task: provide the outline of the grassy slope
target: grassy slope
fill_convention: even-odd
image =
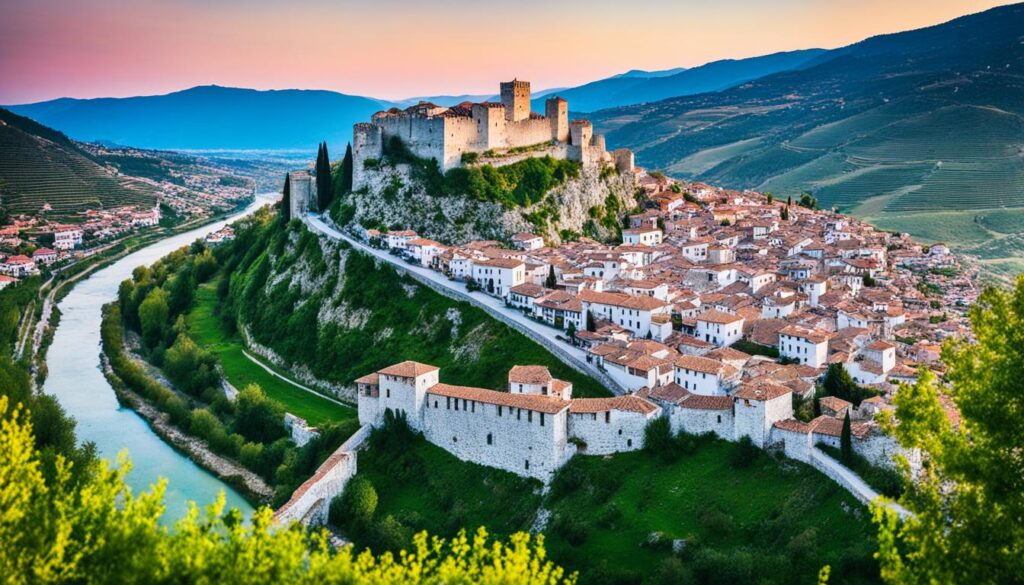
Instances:
[[[291,362],[306,365],[317,378],[350,385],[355,378],[404,360],[414,360],[439,366],[443,382],[495,389],[507,388],[507,371],[514,364],[537,364],[547,366],[554,376],[573,382],[575,396],[607,396],[611,394],[595,380],[570,368],[536,343],[469,304],[449,299],[384,265],[377,266],[370,257],[350,250],[340,270],[342,248],[323,254],[315,236],[303,229],[294,246],[287,244],[284,232],[274,227],[254,244],[263,252],[232,274],[232,295],[239,300],[241,319],[248,324],[254,338]],[[300,258],[329,283],[304,296],[288,277],[266,291],[263,284],[293,265]],[[337,307],[348,315],[362,316],[342,324],[321,321],[317,315],[323,306]],[[265,267],[272,255],[278,255],[273,267]]]
[[[534,483],[505,472],[460,462],[443,450],[420,439],[400,453],[373,448],[360,454],[359,473],[372,481],[380,497],[375,520],[391,515],[410,528],[447,536],[461,527],[473,530],[482,524],[496,534],[528,529],[540,504],[553,511],[553,519],[545,532],[551,558],[580,573],[584,582],[652,582],[655,570],[673,553],[665,547],[655,548],[641,545],[652,532],[661,531],[666,539],[688,538],[688,549],[682,560],[697,571],[713,571],[707,557],[716,557],[741,567],[755,558],[761,575],[770,583],[811,583],[820,565],[831,563],[834,583],[871,582],[876,569],[869,557],[874,546],[866,510],[833,482],[803,464],[761,456],[748,468],[734,468],[728,463],[736,445],[719,441],[702,444],[696,452],[668,465],[643,451],[606,457],[577,457],[570,465],[585,478],[577,490],[541,501],[533,491]],[[559,516],[574,518],[586,534],[583,544],[571,545],[559,525]],[[410,454],[422,462],[412,473],[391,467]],[[704,513],[707,508],[721,511],[710,520]],[[617,519],[609,511],[617,508]]]
[[[453,535],[462,527],[471,533],[483,525],[493,534],[504,535],[528,528],[541,501],[541,482],[524,478],[499,470],[460,461],[446,451],[417,436],[398,453],[386,449],[372,448],[359,454],[359,474],[372,482],[379,496],[376,518],[383,518],[390,514],[413,531],[427,530],[434,534]]]
[[[352,408],[342,406],[298,388],[270,374],[242,354],[243,343],[236,337],[227,337],[214,311],[216,304],[216,281],[199,286],[195,303],[187,318],[190,336],[202,347],[215,354],[221,362],[226,377],[231,384],[240,389],[251,383],[258,384],[268,396],[282,403],[287,411],[305,419],[314,426],[326,420],[343,420],[355,418],[357,412]]]

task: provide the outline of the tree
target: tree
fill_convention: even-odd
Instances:
[[[834,396],[858,405],[863,397],[863,392],[847,371],[842,364],[836,363],[829,365],[822,383],[824,390],[826,396]]]
[[[240,391],[236,399],[235,431],[251,441],[266,443],[270,443],[286,434],[282,420],[284,412],[280,404],[267,397],[259,386],[255,384],[250,384]]]
[[[280,214],[286,224],[291,219],[290,198],[290,174],[286,173],[284,184],[282,191],[282,198],[280,204]]]
[[[150,350],[163,342],[168,326],[169,313],[168,296],[162,288],[153,288],[139,306],[138,312],[143,342]]]
[[[575,323],[570,321],[566,330],[567,334],[571,339],[575,340],[577,331]]]
[[[789,209],[788,205],[781,208],[780,216],[783,221],[788,221],[789,219]]]
[[[895,411],[885,425],[904,449],[921,449],[925,464],[912,476],[904,461],[904,475],[912,480],[899,501],[914,514],[901,522],[893,511],[877,505],[872,510],[879,532],[879,558],[883,580],[889,583],[979,583],[990,584],[1018,582],[1024,573],[1024,503],[1024,396],[1020,382],[1024,377],[1024,278],[1019,278],[1013,291],[986,289],[969,312],[974,341],[964,338],[946,343],[942,354],[948,386],[940,387],[931,371],[921,369],[916,385],[903,384],[894,396]],[[939,395],[946,394],[959,412],[959,425],[951,423]]]
[[[354,162],[351,143],[347,143],[346,150],[342,164],[342,188],[344,193],[351,192],[353,187]]]
[[[773,204],[774,198],[772,193],[771,192],[767,192],[766,194],[765,192],[766,198],[766,200],[769,205]]]
[[[596,324],[592,313],[588,308],[586,315],[586,324],[585,326],[587,331],[592,332],[596,332]]]
[[[377,508],[378,502],[378,494],[371,481],[364,476],[356,476],[347,484],[343,493],[332,501],[330,508],[330,521],[336,525],[359,531],[367,528]]]
[[[319,148],[315,171],[316,173],[316,182],[318,205],[318,209],[321,213],[326,212],[333,199],[333,184],[331,177],[330,161],[326,142],[322,142]]]
[[[312,583],[418,583],[434,585],[452,583],[572,585],[577,578],[547,560],[543,537],[517,532],[506,542],[492,541],[482,527],[470,538],[463,530],[450,540],[432,538],[423,531],[414,537],[408,555],[362,553],[350,546],[332,548],[326,531],[313,531],[296,524],[286,527],[274,526],[272,509],[261,506],[246,523],[238,510],[226,510],[224,494],[202,511],[193,503],[189,513],[172,525],[163,518],[166,479],[137,495],[124,483],[131,464],[123,455],[115,467],[94,462],[80,477],[72,479],[72,466],[61,454],[48,463],[34,446],[33,433],[23,408],[10,408],[7,396],[0,397],[0,496],[4,512],[0,525],[0,571],[6,584],[66,582],[99,583],[110,581],[112,566],[119,572],[119,580],[136,583],[223,583],[268,582],[289,584]],[[45,471],[49,466],[56,470],[52,479]]]
[[[853,457],[851,433],[851,424],[849,408],[847,408],[845,415],[841,432],[840,445],[841,458],[844,463],[850,463]]]
[[[545,286],[550,289],[554,289],[557,284],[557,280],[554,267],[552,264],[549,268],[549,272],[547,276],[545,282]]]

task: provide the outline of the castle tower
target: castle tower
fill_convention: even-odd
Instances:
[[[581,119],[572,120],[570,132],[571,136],[571,145],[586,148],[591,146],[591,142],[593,135],[593,127],[590,121]]]
[[[551,124],[552,134],[552,139],[561,142],[569,142],[569,136],[568,108],[567,101],[559,97],[554,97],[546,100],[545,105],[545,114]]]
[[[360,189],[366,183],[365,160],[370,159],[379,159],[383,153],[383,130],[380,125],[369,123],[356,123],[353,129],[353,190]]]
[[[530,115],[530,102],[531,96],[530,83],[527,81],[521,81],[514,79],[513,81],[500,83],[500,88],[501,102],[505,108],[505,117],[508,122],[517,122],[523,120],[528,119]]]
[[[289,173],[290,212],[290,216],[294,218],[300,217],[305,214],[308,210],[316,206],[311,206],[315,190],[315,185],[313,180],[309,173],[305,171],[297,171]]]

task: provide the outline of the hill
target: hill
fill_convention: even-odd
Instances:
[[[91,208],[102,208],[130,204],[152,207],[156,202],[156,190],[145,182],[118,174],[98,162],[87,152],[61,133],[6,110],[0,109],[0,203],[11,213],[36,213],[47,203],[56,215],[64,215]]]
[[[907,231],[926,240],[949,239],[971,252],[975,243],[986,243],[985,257],[997,261],[1020,245],[1024,224],[1024,150],[1024,47],[1019,38],[1024,26],[1024,4],[1000,7],[928,28],[876,37],[822,54],[800,69],[773,74],[718,93],[709,93],[602,111],[590,117],[607,134],[609,146],[633,148],[639,163],[680,176],[736,188],[755,188],[783,195],[809,189],[824,204],[860,215],[886,228]],[[997,226],[984,224],[990,210],[1009,208],[1016,221],[1000,216]],[[952,222],[968,229],[943,230]]]
[[[326,139],[334,151],[341,152],[350,138],[353,123],[367,120],[372,113],[386,108],[389,104],[368,98],[318,90],[278,90],[264,91],[214,86],[200,86],[164,95],[117,98],[80,99],[67,98],[10,107],[12,111],[58,129],[77,140],[107,142],[144,148],[171,149],[261,149],[310,148]]]
[[[810,49],[800,51],[786,52],[744,59],[715,61],[689,69],[680,68],[661,71],[649,71],[636,70],[576,87],[560,90],[557,94],[567,100],[573,112],[591,112],[607,108],[657,101],[676,96],[684,96],[725,89],[747,81],[767,75],[800,67],[826,52],[821,49]],[[544,111],[543,100],[535,100],[534,111]]]

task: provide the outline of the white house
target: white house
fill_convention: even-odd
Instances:
[[[729,346],[738,341],[742,338],[744,318],[739,316],[712,309],[702,314],[697,317],[696,334],[697,338],[721,347]]]
[[[725,395],[727,389],[724,378],[731,373],[735,374],[737,370],[717,360],[699,356],[681,355],[674,360],[674,382],[688,392],[703,395]]]
[[[444,252],[446,248],[444,245],[432,240],[421,238],[417,238],[406,241],[405,247],[410,256],[422,266],[427,267],[431,266],[433,259]]]
[[[661,229],[647,227],[624,229],[622,233],[623,244],[650,246],[659,245],[662,241],[663,234]]]
[[[0,290],[5,288],[18,282],[17,279],[9,276],[0,274]]]
[[[635,337],[644,338],[649,335],[654,339],[661,341],[667,338],[672,332],[669,304],[651,296],[635,296],[622,293],[600,292],[585,290],[578,295],[585,311],[590,311],[594,318],[610,321],[615,324],[630,330]]]
[[[399,231],[389,232],[384,236],[387,247],[390,248],[405,249],[406,243],[419,237],[415,231],[406,230],[404,231]]]
[[[568,400],[572,398],[572,384],[568,382],[554,378],[546,367],[533,365],[515,365],[510,370],[508,376],[508,389],[509,393],[554,396],[563,400]]]
[[[520,260],[508,258],[487,258],[489,259],[473,260],[471,277],[486,293],[502,298],[507,297],[513,287],[523,284],[525,280],[525,264]]]
[[[70,227],[64,227],[57,230],[54,234],[54,247],[59,250],[69,250],[81,245],[83,240],[83,233],[81,229]]]
[[[828,342],[832,335],[828,332],[816,329],[810,329],[796,325],[789,325],[779,330],[778,349],[781,356],[793,358],[806,365],[816,368],[820,368],[827,364],[828,358]]]
[[[733,396],[734,406],[734,439],[738,440],[747,435],[759,447],[763,447],[768,441],[772,427],[775,422],[793,418],[792,392],[789,388],[768,382],[743,383]]]
[[[6,274],[15,277],[22,277],[38,273],[38,269],[34,261],[29,257],[21,255],[10,256],[0,263],[0,273]]]
[[[863,347],[852,360],[844,363],[844,367],[858,384],[876,384],[884,382],[889,372],[895,368],[895,345],[886,341],[876,340]]]
[[[57,261],[58,256],[56,251],[48,248],[39,248],[34,251],[32,255],[32,260],[38,264],[48,265]]]
[[[518,249],[526,251],[538,249],[544,247],[544,242],[543,238],[534,234],[525,232],[513,235],[511,239],[514,246]]]

